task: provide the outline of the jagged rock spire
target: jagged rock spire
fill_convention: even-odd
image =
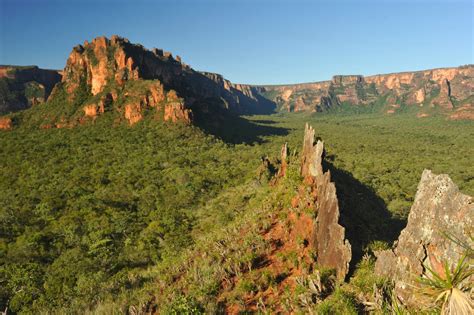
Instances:
[[[335,184],[331,180],[331,175],[329,171],[323,172],[322,162],[324,149],[324,143],[318,140],[316,146],[314,143],[315,130],[306,123],[304,137],[302,159],[301,174],[305,179],[309,179],[313,187],[316,191],[316,206],[317,216],[313,233],[312,242],[317,258],[317,262],[322,266],[335,269],[338,278],[343,280],[349,271],[349,263],[352,257],[351,245],[345,238],[345,228],[339,224],[340,213]]]
[[[322,141],[318,140],[316,145],[314,145],[314,140],[315,132],[313,128],[306,123],[303,144],[301,175],[306,178],[308,176],[315,177],[323,174],[322,165],[322,157],[324,149],[324,145]]]

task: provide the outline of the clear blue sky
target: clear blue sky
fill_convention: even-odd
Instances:
[[[214,0],[169,0],[165,1],[85,0],[0,0],[0,64],[37,65],[46,68],[62,69],[73,46],[101,35],[119,34],[148,48],[159,47],[179,55],[195,69],[216,72],[235,82],[259,84],[293,83],[325,80],[336,74],[373,74],[452,66],[473,63],[473,5],[471,1],[408,0],[316,1],[280,0]]]

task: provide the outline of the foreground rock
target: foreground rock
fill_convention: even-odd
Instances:
[[[446,237],[446,233],[457,238],[466,243],[473,245],[470,237],[474,232],[474,199],[459,192],[458,188],[447,175],[435,175],[429,170],[425,170],[422,175],[415,198],[414,203],[410,211],[406,228],[402,231],[395,249],[378,252],[375,270],[377,274],[392,278],[395,283],[395,292],[404,304],[416,307],[418,298],[415,294],[417,290],[416,278],[422,276],[426,266],[441,275],[445,275],[443,264],[447,263],[451,269],[466,251],[462,247]]]
[[[345,228],[339,224],[340,213],[335,184],[331,180],[331,176],[330,171],[323,172],[322,164],[324,148],[323,142],[318,140],[315,146],[314,141],[314,137],[315,133],[312,127],[306,124],[304,138],[302,157],[301,174],[305,178],[305,182],[310,184],[313,190],[312,195],[315,195],[315,206],[317,214],[312,237],[312,245],[315,251],[318,264],[324,267],[330,268],[335,270],[338,278],[343,280],[349,271],[349,264],[352,257],[351,246],[345,238]]]

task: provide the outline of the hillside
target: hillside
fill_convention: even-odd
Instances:
[[[0,181],[1,248],[2,304],[19,313],[47,311],[82,313],[87,309],[102,314],[133,312],[145,308],[166,314],[174,310],[180,313],[193,309],[210,312],[224,306],[232,313],[242,310],[305,310],[296,290],[301,290],[309,270],[320,270],[322,279],[331,279],[331,273],[317,268],[305,241],[311,231],[313,207],[294,209],[293,198],[300,195],[298,204],[305,205],[306,195],[299,172],[304,122],[309,121],[315,128],[315,136],[325,140],[327,162],[336,186],[341,211],[355,211],[362,243],[351,242],[353,253],[370,255],[370,260],[357,265],[358,257],[353,262],[355,279],[328,287],[315,307],[328,313],[336,309],[355,313],[365,299],[371,299],[374,278],[369,277],[374,267],[373,250],[389,247],[404,225],[424,167],[439,173],[449,173],[463,192],[473,195],[472,166],[474,130],[469,122],[447,121],[441,118],[418,119],[405,114],[388,119],[375,115],[346,116],[293,114],[246,118],[249,134],[260,134],[260,141],[234,145],[205,134],[197,128],[180,124],[157,124],[153,119],[145,119],[131,128],[125,123],[110,129],[111,121],[106,117],[93,124],[69,129],[19,129],[1,134]],[[281,164],[280,148],[284,142],[288,142],[288,174],[275,184],[272,179]],[[274,263],[267,265],[256,258],[263,254]],[[214,263],[217,256],[222,263]]]
[[[289,85],[259,86],[253,87],[261,93],[276,103],[280,111],[296,112],[301,111],[313,112],[332,111],[373,112],[385,113],[389,115],[411,110],[419,117],[426,117],[440,112],[452,119],[474,119],[474,65],[468,65],[455,68],[448,68],[368,76],[356,75],[336,75],[329,81]]]

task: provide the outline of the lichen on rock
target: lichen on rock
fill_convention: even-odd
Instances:
[[[447,264],[449,268],[453,268],[465,252],[464,248],[449,238],[454,237],[472,246],[472,236],[474,232],[474,199],[470,196],[462,194],[447,174],[435,175],[429,170],[424,170],[417,191],[414,202],[410,211],[406,228],[401,233],[394,249],[376,252],[377,259],[375,269],[376,274],[392,278],[395,284],[395,292],[402,302],[413,307],[417,307],[418,297],[414,294],[420,289],[416,279],[424,274],[427,267],[440,275],[444,275],[444,264]]]

